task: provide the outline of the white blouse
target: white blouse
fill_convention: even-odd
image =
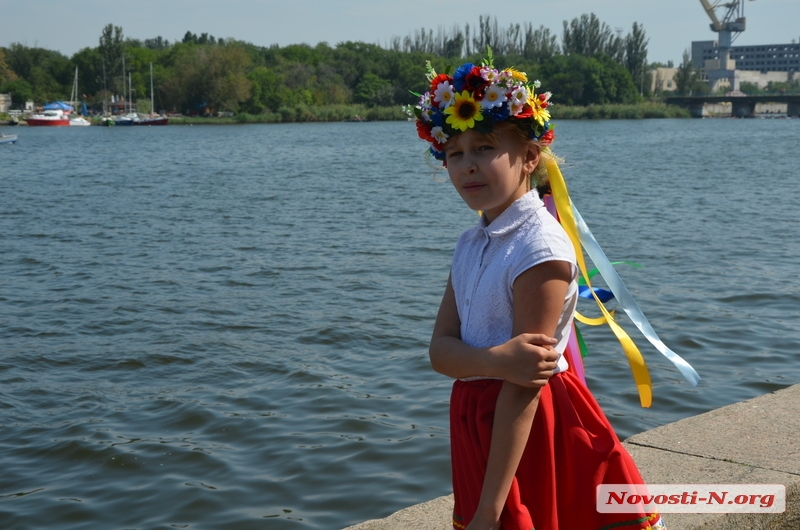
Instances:
[[[555,333],[558,342],[554,347],[562,355],[566,347],[578,298],[576,258],[573,247],[567,235],[556,219],[548,211],[534,189],[517,200],[487,226],[483,215],[479,224],[463,233],[457,243],[452,263],[451,276],[460,322],[461,340],[470,346],[484,348],[504,343],[512,338],[513,310],[513,284],[518,276],[535,265],[552,260],[566,261],[572,264],[573,278],[566,295]],[[561,355],[556,373],[568,369],[566,358]]]

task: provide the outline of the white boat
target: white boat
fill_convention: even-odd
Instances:
[[[89,121],[84,118],[80,116],[74,118],[70,118],[70,122],[69,125],[72,126],[88,126],[92,124]]]
[[[0,144],[11,144],[16,143],[17,139],[17,135],[5,135],[2,133],[0,133]]]

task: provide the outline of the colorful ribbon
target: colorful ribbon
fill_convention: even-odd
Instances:
[[[649,342],[676,367],[690,384],[695,387],[700,380],[700,377],[691,365],[665,345],[654,330],[637,303],[622,281],[618,274],[587,226],[574,204],[570,201],[574,213],[581,242],[588,255],[595,264],[617,300],[619,305]]]
[[[652,385],[648,369],[640,352],[630,337],[615,321],[612,313],[607,310],[597,291],[591,285],[591,279],[595,271],[590,274],[587,270],[582,250],[583,246],[610,288],[611,292],[631,319],[654,346],[674,364],[693,387],[701,379],[690,365],[666,346],[658,337],[593,236],[571,200],[565,182],[555,159],[549,157],[546,162],[551,187],[558,216],[574,247],[579,268],[585,281],[585,292],[595,300],[602,313],[602,317],[590,319],[576,312],[576,319],[586,324],[595,325],[607,323],[619,341],[628,360],[639,395],[641,405],[646,408],[652,405]]]

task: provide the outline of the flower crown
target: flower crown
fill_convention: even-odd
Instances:
[[[445,161],[444,145],[451,136],[470,129],[483,133],[490,133],[496,123],[513,118],[518,126],[527,131],[530,138],[538,141],[546,147],[555,139],[548,109],[551,92],[536,94],[536,90],[540,87],[539,81],[529,82],[526,74],[511,68],[500,71],[493,67],[491,53],[489,49],[489,59],[484,59],[479,67],[468,62],[458,67],[452,76],[446,74],[437,74],[428,60],[427,65],[427,77],[430,82],[430,90],[421,95],[413,93],[420,98],[417,105],[410,109],[409,117],[416,118],[417,132],[421,138],[431,143],[430,152],[438,160]]]

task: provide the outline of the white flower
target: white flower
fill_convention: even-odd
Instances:
[[[449,81],[444,81],[438,85],[436,90],[434,92],[434,97],[433,101],[438,104],[440,109],[444,109],[452,105],[454,101],[455,93],[454,88],[450,85]]]
[[[497,81],[500,75],[498,71],[492,68],[488,67],[482,67],[480,70],[481,75],[484,79],[490,83],[493,83]]]
[[[505,89],[497,85],[492,85],[486,89],[483,99],[481,101],[481,105],[483,109],[490,109],[496,107],[500,107],[507,100],[505,92]]]
[[[515,116],[520,113],[523,109],[525,105],[525,101],[519,101],[512,98],[509,102],[509,112],[511,116]]]
[[[528,94],[529,96],[528,90],[523,86],[521,86],[512,91],[511,100],[523,104],[528,101]]]
[[[538,88],[537,89],[541,87],[541,83],[538,79],[533,82],[533,83],[534,88]]]
[[[440,145],[445,143],[449,137],[443,130],[443,128],[439,126],[436,126],[431,129],[431,135]]]

